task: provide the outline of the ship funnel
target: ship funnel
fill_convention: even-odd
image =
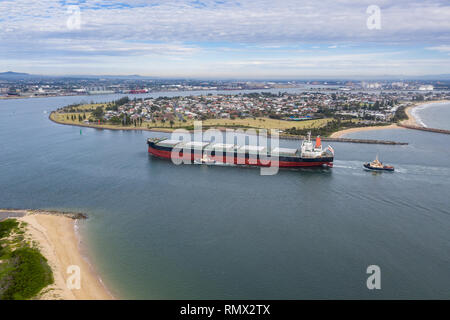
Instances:
[[[317,136],[316,141],[315,147],[318,148],[322,147],[321,146],[321,141],[320,136]]]

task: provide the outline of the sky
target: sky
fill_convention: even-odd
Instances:
[[[446,0],[261,0],[148,0],[112,1],[0,0],[0,70],[50,75],[139,75],[171,78],[278,79],[407,76],[450,74],[450,1]]]

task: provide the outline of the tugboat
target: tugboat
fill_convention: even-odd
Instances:
[[[374,161],[365,163],[363,165],[366,169],[378,171],[394,171],[394,167],[393,166],[383,165],[378,159],[378,154],[376,158]]]
[[[202,158],[196,159],[194,161],[195,164],[208,164],[206,165],[216,164],[216,160],[212,159],[205,155]]]

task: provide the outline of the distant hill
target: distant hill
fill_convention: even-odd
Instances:
[[[27,73],[20,73],[9,71],[1,73],[0,74],[1,75],[6,75],[17,76],[21,76],[30,75]]]
[[[136,75],[69,75],[59,76],[39,75],[9,71],[5,72],[0,72],[0,79],[5,80],[9,80],[32,79],[137,79],[160,79],[157,77],[151,77]]]
[[[27,78],[31,76],[30,74],[26,73],[21,73],[10,71],[6,71],[8,72],[4,72],[0,73],[0,78],[12,79],[23,78]]]
[[[151,76],[143,76],[135,74],[133,75],[63,75],[57,76],[53,75],[40,75],[8,71],[6,72],[0,72],[0,80],[22,80],[57,79],[61,80],[70,79],[100,80],[105,79],[111,80],[113,79],[122,80],[126,79],[131,80],[162,80],[160,79],[173,80],[177,78],[170,78]],[[345,81],[349,80],[360,81],[372,81],[407,80],[414,81],[412,80],[425,81],[450,81],[450,74],[439,74],[437,75],[407,76],[397,76],[389,75],[372,77],[364,76],[340,77],[342,78],[334,77],[320,77],[316,78],[310,77],[287,79],[275,79],[278,81],[296,80],[309,81]],[[224,80],[222,79],[210,78],[209,80]],[[237,81],[243,79],[226,79]],[[276,80],[274,79],[258,79],[261,80]],[[250,81],[251,79],[246,79]]]

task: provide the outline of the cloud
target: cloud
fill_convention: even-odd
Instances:
[[[369,30],[366,25],[367,18],[366,9],[371,1],[337,1],[333,0],[315,1],[309,0],[299,1],[295,0],[273,1],[266,0],[250,1],[183,1],[165,0],[160,3],[141,1],[102,1],[88,0],[80,2],[82,29],[78,32],[72,32],[66,28],[67,10],[68,5],[78,4],[78,1],[64,2],[49,0],[36,1],[26,0],[0,2],[0,26],[6,31],[0,37],[6,39],[20,35],[27,39],[68,36],[78,38],[102,38],[119,40],[127,39],[153,41],[205,41],[259,43],[281,42],[290,43],[295,41],[308,42],[364,41],[379,42],[412,42],[420,36],[428,41],[439,40],[450,40],[450,6],[444,1],[382,1],[381,12],[382,30]]]
[[[313,77],[322,76],[337,76],[342,75],[349,76],[356,75],[360,76],[367,75],[413,75],[420,74],[427,71],[432,71],[437,73],[441,70],[443,65],[449,65],[449,59],[426,59],[408,58],[404,59],[405,52],[400,51],[387,53],[383,52],[375,53],[354,53],[325,55],[313,55],[298,57],[278,58],[234,60],[227,62],[224,66],[217,64],[214,66],[215,70],[225,71],[230,70],[238,71],[242,74],[253,74],[258,72],[258,70],[264,70],[265,73],[273,76],[288,76],[295,77],[300,75]]]
[[[22,65],[32,65],[31,61],[41,61],[51,67],[51,61],[59,61],[58,68],[65,65],[81,69],[84,62],[100,65],[112,65],[133,66],[136,61],[147,61],[142,66],[160,64],[168,69],[172,67],[167,61],[183,61],[191,59],[194,63],[190,65],[180,63],[175,66],[186,71],[206,70],[212,65],[216,70],[221,65],[229,67],[248,60],[247,64],[262,71],[287,66],[290,60],[298,68],[309,68],[314,65],[318,70],[322,67],[308,56],[313,50],[319,58],[327,56],[332,50],[334,57],[342,57],[343,50],[357,54],[365,53],[365,48],[388,51],[392,48],[400,46],[412,48],[420,41],[430,50],[445,54],[450,44],[450,3],[446,0],[421,1],[417,0],[380,0],[376,3],[381,7],[381,30],[368,30],[366,22],[368,15],[365,10],[374,0],[301,0],[242,0],[238,1],[218,0],[128,0],[117,1],[107,0],[40,0],[2,0],[0,4],[0,62],[0,67],[23,61]],[[81,14],[81,29],[69,29],[66,22],[70,15],[67,9],[71,5],[79,5]],[[373,67],[362,61],[357,65],[333,59],[333,63],[351,68],[373,70],[377,62],[373,62]],[[407,58],[392,58],[390,63],[395,69],[397,64],[406,68],[400,60],[409,61],[410,51]],[[266,56],[272,56],[279,61],[268,60]],[[443,68],[448,68],[449,62],[444,60]],[[435,65],[424,63],[428,65],[430,72]],[[78,67],[74,67],[75,60],[79,62]],[[295,60],[300,56],[302,61]]]
[[[75,40],[60,39],[56,40],[45,41],[51,48],[79,54],[96,55],[128,55],[126,56],[135,55],[190,55],[198,52],[200,49],[193,46],[189,46],[178,44],[156,43],[126,42],[114,40],[105,40],[101,41],[89,39],[87,40]]]
[[[436,51],[443,52],[450,52],[450,45],[441,45],[439,46],[429,47],[425,49]]]

